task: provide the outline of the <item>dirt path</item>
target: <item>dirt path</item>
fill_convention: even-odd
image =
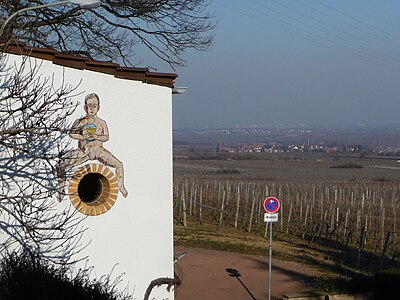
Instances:
[[[267,299],[268,285],[268,264],[267,253],[265,257],[244,255],[203,249],[191,249],[182,247],[178,247],[174,250],[176,255],[185,251],[189,251],[177,264],[177,274],[182,278],[182,285],[176,290],[175,297],[176,300],[184,300],[188,299],[192,300],[201,299],[207,300],[222,299],[236,300],[249,299]],[[302,291],[310,288],[305,283],[322,274],[316,270],[293,262],[280,261],[273,259],[272,276],[272,299],[282,299],[282,294],[287,292]]]

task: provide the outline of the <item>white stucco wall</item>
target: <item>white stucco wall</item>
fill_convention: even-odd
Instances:
[[[84,235],[84,241],[92,241],[79,255],[89,257],[88,265],[93,265],[96,277],[109,273],[116,264],[113,272],[115,276],[125,273],[121,287],[126,287],[129,283],[129,288],[136,299],[142,299],[146,289],[151,280],[161,277],[173,277],[173,240],[172,189],[172,94],[170,88],[130,80],[118,79],[105,74],[68,68],[55,65],[52,62],[37,60],[41,62],[41,74],[49,76],[55,75],[55,85],[61,82],[63,74],[66,82],[74,85],[79,84],[77,91],[83,93],[73,99],[80,103],[71,121],[86,115],[83,106],[85,95],[93,92],[99,95],[101,101],[98,116],[107,122],[110,135],[109,141],[104,143],[104,147],[110,151],[123,163],[125,170],[125,185],[130,195],[125,199],[120,193],[114,206],[103,215],[86,217],[83,224],[89,228]],[[151,298],[162,299],[173,299],[173,292],[166,292],[166,285],[154,289]],[[9,55],[9,63],[22,61],[20,56]],[[71,205],[68,199],[59,206]],[[73,145],[77,147],[77,141],[72,140]]]

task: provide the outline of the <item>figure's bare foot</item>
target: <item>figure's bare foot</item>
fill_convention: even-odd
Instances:
[[[126,198],[128,196],[128,192],[124,186],[120,186],[122,187],[119,187],[119,189],[124,198]]]

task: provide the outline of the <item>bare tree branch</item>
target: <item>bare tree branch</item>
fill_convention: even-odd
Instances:
[[[60,204],[56,201],[58,178],[57,170],[58,160],[69,150],[64,138],[71,127],[66,118],[74,112],[76,104],[72,101],[76,88],[63,82],[58,88],[54,83],[54,77],[44,77],[39,74],[40,65],[24,56],[20,64],[9,64],[4,55],[0,55],[0,230],[6,233],[9,237],[8,241],[0,245],[0,249],[18,248],[34,252],[56,263],[71,263],[73,255],[82,249],[80,238],[84,230],[80,224],[82,218],[76,215],[75,209],[71,208],[60,209]]]
[[[169,292],[173,286],[178,286],[181,284],[181,280],[177,275],[175,272],[174,277],[175,278],[167,278],[169,277],[162,278],[158,278],[151,281],[147,289],[146,290],[144,297],[144,300],[148,300],[150,296],[151,292],[154,287],[163,285],[167,285],[167,291]]]
[[[19,15],[7,27],[1,39],[6,40],[16,38],[32,46],[41,46],[53,48],[62,52],[74,53],[102,60],[112,60],[121,59],[126,64],[133,65],[133,57],[141,47],[144,47],[157,57],[169,63],[172,67],[184,65],[185,61],[182,56],[185,50],[192,49],[201,51],[209,49],[212,45],[213,37],[210,33],[217,23],[214,14],[207,10],[210,0],[102,0],[102,6],[95,10],[83,10],[73,5],[55,6],[36,11],[29,11]],[[0,9],[0,15],[3,20],[19,9],[34,5],[41,5],[51,1],[45,0],[26,1],[22,0],[3,0]]]

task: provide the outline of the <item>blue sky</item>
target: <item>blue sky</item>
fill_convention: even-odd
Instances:
[[[179,76],[176,86],[185,86],[189,88],[185,94],[174,96],[174,128],[213,128],[258,125],[270,126],[303,124],[327,127],[365,125],[375,126],[390,125],[400,125],[400,2],[392,0],[379,1],[367,0],[342,0],[338,1],[316,0],[215,0],[210,7],[219,19],[215,34],[215,44],[209,52],[186,52],[187,66],[176,70]],[[159,70],[168,71],[167,67],[160,65]]]

